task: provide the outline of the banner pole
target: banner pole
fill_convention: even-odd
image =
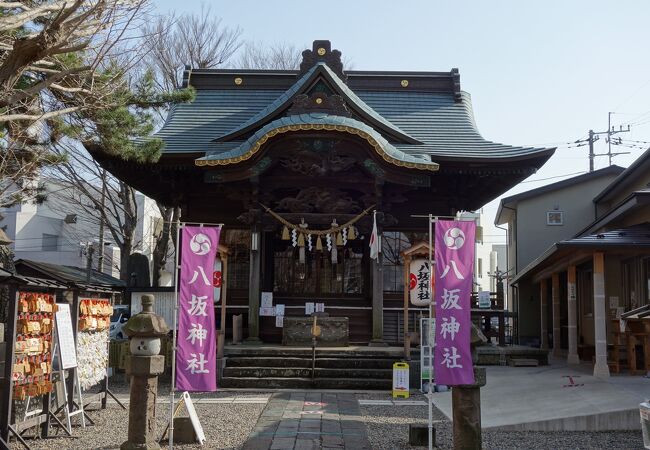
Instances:
[[[432,286],[431,290],[429,310],[430,314],[429,327],[428,326],[429,335],[427,339],[429,342],[429,373],[428,396],[428,446],[429,450],[433,450],[433,404],[432,400],[433,386],[433,375],[434,341],[432,338],[435,334],[434,325],[434,306],[435,296],[434,289]],[[429,213],[429,271],[429,282],[431,285],[431,281],[435,275],[433,265],[432,248],[433,244],[432,227],[434,217]]]
[[[179,215],[177,220],[175,258],[175,279],[174,306],[172,336],[172,356],[171,375],[170,398],[169,446],[169,450],[173,449],[174,416],[175,402],[174,398],[175,390],[175,381],[177,341],[178,311],[178,296],[180,285],[180,269],[179,264],[180,234],[181,224]]]

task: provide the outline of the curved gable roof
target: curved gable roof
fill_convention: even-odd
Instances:
[[[348,107],[352,110],[361,118],[368,122],[379,131],[399,142],[411,144],[423,144],[418,140],[414,138],[384,118],[360,98],[323,62],[318,62],[310,69],[290,88],[266,107],[246,121],[232,130],[214,139],[215,142],[226,142],[234,140],[274,119],[291,105],[295,96],[306,92],[318,77],[322,77],[329,82],[337,94],[344,98]]]
[[[366,124],[355,119],[321,113],[310,113],[279,118],[267,124],[238,146],[230,151],[210,154],[196,160],[196,164],[200,166],[211,165],[225,165],[244,161],[254,156],[263,144],[272,137],[282,133],[307,130],[322,130],[337,131],[357,135],[369,142],[378,154],[386,161],[397,166],[434,171],[438,169],[438,164],[431,161],[429,157],[411,155],[407,154],[393,146],[379,133],[374,129]]]

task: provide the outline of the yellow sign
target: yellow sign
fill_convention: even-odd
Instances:
[[[401,397],[405,398],[409,398],[409,365],[404,362],[397,362],[393,364],[393,378],[392,397],[394,398]]]

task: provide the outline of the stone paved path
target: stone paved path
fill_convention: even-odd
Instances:
[[[354,394],[307,392],[294,393],[286,392],[273,395],[259,418],[254,429],[243,446],[243,450],[305,450],[328,449],[367,450],[371,449],[365,424],[361,415],[358,402]]]

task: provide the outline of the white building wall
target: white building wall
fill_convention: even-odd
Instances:
[[[494,272],[491,269],[490,263],[492,256],[492,245],[484,243],[485,239],[477,241],[475,248],[474,281],[473,291],[491,291],[493,285],[491,276],[489,275]],[[483,212],[482,209],[475,212],[463,212],[459,215],[464,219],[474,218],[478,227],[481,227],[483,219]]]
[[[41,204],[28,201],[18,205],[0,210],[1,217],[0,226],[5,227],[7,236],[14,241],[12,245],[16,259],[26,259],[56,264],[86,267],[86,256],[82,253],[87,242],[99,242],[98,227],[99,220],[97,216],[86,213],[77,205],[72,204],[67,200],[68,194],[63,195],[58,184],[45,184],[48,191],[47,200]],[[139,221],[136,231],[136,251],[141,252],[150,259],[155,243],[155,227],[162,220],[155,202],[141,194],[136,194]],[[104,234],[104,241],[109,244],[104,246],[104,272],[119,278],[120,260],[120,249],[116,246],[110,233],[107,229]],[[65,220],[68,215],[76,215],[76,222]],[[97,268],[97,253],[92,265]]]

